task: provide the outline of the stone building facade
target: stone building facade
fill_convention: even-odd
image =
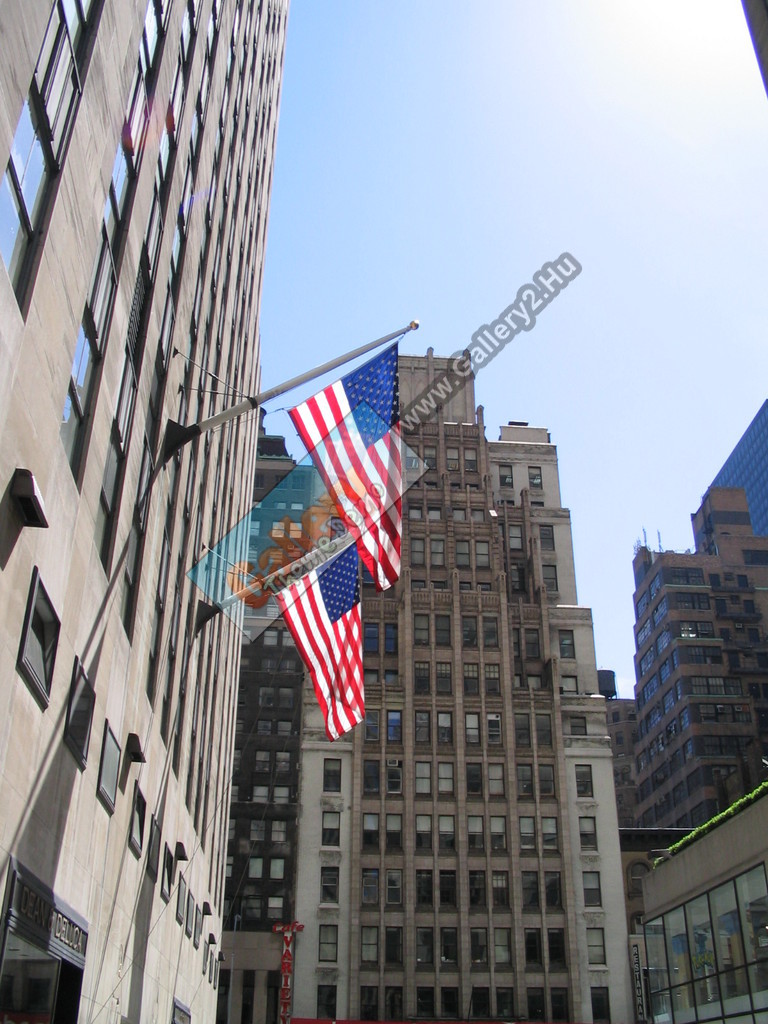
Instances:
[[[471,380],[426,423],[405,437],[427,471],[403,499],[403,578],[384,594],[363,585],[366,721],[345,738],[329,746],[312,695],[305,692],[299,799],[299,847],[295,916],[305,927],[296,940],[294,1014],[298,1017],[385,1019],[488,1017],[594,1021],[631,1019],[625,915],[611,753],[603,697],[599,694],[590,610],[577,604],[569,511],[561,506],[556,450],[546,430],[516,422],[502,427],[499,441],[488,441]],[[429,351],[426,358],[400,357],[401,406],[449,366]]]
[[[213,1019],[219,973],[231,757],[241,636],[225,615],[199,629],[198,600],[186,572],[250,505],[256,442],[254,417],[204,437],[161,466],[165,422],[199,420],[257,389],[259,366],[258,312],[288,4],[253,0],[9,0],[0,7],[0,169],[0,494],[0,890],[2,897],[0,1017],[13,1020],[181,1021]]]

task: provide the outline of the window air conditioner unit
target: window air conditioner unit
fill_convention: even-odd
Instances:
[[[401,761],[398,759],[387,759],[386,763],[387,767],[397,768],[401,766]]]

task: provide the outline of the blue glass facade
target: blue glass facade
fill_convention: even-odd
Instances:
[[[768,400],[766,400],[715,478],[711,486],[718,487],[741,487],[745,488],[754,534],[759,535],[768,535]]]

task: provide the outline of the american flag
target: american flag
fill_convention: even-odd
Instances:
[[[402,445],[399,421],[398,349],[396,344],[290,411],[292,421],[324,480],[343,520],[356,541],[359,555],[380,590],[388,588],[399,578],[402,524]]]
[[[350,546],[320,567],[305,575],[277,595],[277,601],[284,620],[310,673],[329,739],[334,740],[350,730],[365,718],[358,557],[355,546]]]

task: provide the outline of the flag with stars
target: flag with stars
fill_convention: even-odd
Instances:
[[[283,618],[310,673],[329,739],[334,740],[350,730],[365,718],[358,558],[356,546],[349,546],[338,555],[278,593],[277,600]]]
[[[360,557],[380,590],[386,589],[398,579],[400,572],[403,479],[402,474],[402,444],[399,420],[398,349],[397,343],[290,411],[292,421],[324,480],[345,525],[355,539]]]

